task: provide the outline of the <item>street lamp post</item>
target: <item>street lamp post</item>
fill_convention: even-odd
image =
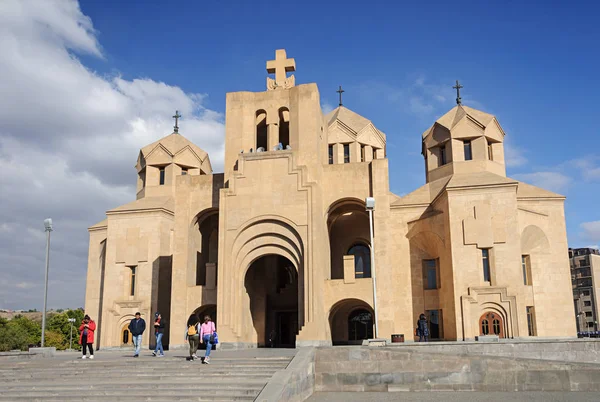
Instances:
[[[373,213],[375,206],[375,199],[372,197],[367,197],[365,201],[366,209],[369,214],[370,242],[371,246],[370,254],[371,268],[371,273],[373,288],[373,297],[374,319],[374,331],[375,339],[379,338],[378,337],[378,324],[377,301],[376,276],[375,261],[374,239],[373,232]]]
[[[46,254],[45,277],[45,283],[44,298],[43,309],[42,324],[41,343],[41,347],[44,347],[45,339],[46,314],[47,306],[47,297],[48,281],[49,263],[50,241],[50,233],[53,229],[52,228],[52,219],[49,218],[44,220],[44,224],[46,233]]]
[[[75,318],[69,318],[68,320],[70,323],[70,345],[69,350],[73,351],[72,350],[72,337],[73,323],[76,321]]]

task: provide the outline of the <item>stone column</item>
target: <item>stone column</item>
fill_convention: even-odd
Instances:
[[[272,124],[268,124],[268,147],[265,151],[273,151],[275,147],[279,144],[279,125],[275,123],[270,123]]]
[[[344,283],[355,283],[355,256],[353,255],[344,255],[343,258],[344,279]]]

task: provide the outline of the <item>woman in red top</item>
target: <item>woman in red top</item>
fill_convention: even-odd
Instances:
[[[80,333],[81,333],[79,342],[82,346],[82,350],[83,354],[82,359],[86,359],[86,346],[88,347],[90,355],[90,359],[94,359],[93,350],[94,334],[96,327],[95,322],[86,314],[79,329]]]

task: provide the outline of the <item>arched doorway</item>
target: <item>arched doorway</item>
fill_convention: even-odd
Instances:
[[[480,317],[479,324],[480,335],[484,336],[487,335],[496,335],[501,338],[505,338],[504,331],[504,324],[501,315],[496,312],[486,312]]]
[[[133,342],[132,335],[129,329],[129,322],[122,327],[120,336],[121,342],[121,346],[126,346],[132,343]]]
[[[355,259],[355,278],[371,278],[370,265],[370,240],[369,219],[363,201],[355,199],[342,199],[333,204],[329,209],[327,220],[329,234],[331,265],[330,279],[344,279],[344,269],[343,265],[344,255],[354,255]]]
[[[196,215],[192,223],[190,233],[190,239],[191,245],[189,262],[190,266],[189,269],[190,283],[197,286],[216,285],[207,283],[207,265],[212,263],[216,266],[218,259],[219,218],[218,209],[207,209]]]
[[[250,309],[258,347],[285,347],[294,348],[296,344],[296,336],[299,330],[298,299],[298,274],[292,262],[283,256],[270,254],[259,258],[252,263],[246,273],[244,283],[250,302]]]
[[[370,305],[363,301],[358,299],[344,299],[335,304],[331,309],[329,319],[332,341],[332,345],[361,345],[364,339],[372,339],[374,334],[373,318],[374,319],[373,311]]]

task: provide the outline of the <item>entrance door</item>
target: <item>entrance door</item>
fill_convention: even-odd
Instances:
[[[133,342],[131,333],[129,330],[128,324],[127,324],[122,328],[121,335],[121,344],[123,345],[127,345],[131,342],[132,343]]]
[[[297,329],[297,320],[298,322],[297,312],[291,312],[276,312],[277,331],[276,342],[275,347],[291,348],[295,348],[295,344]]]
[[[256,332],[257,346],[262,347],[295,347],[295,342],[298,329],[298,277],[296,269],[287,258],[276,255],[266,255],[253,262],[246,273],[245,286],[249,297],[251,314],[254,328]]]
[[[480,335],[496,335],[500,337],[500,338],[504,338],[504,326],[502,318],[498,313],[492,312],[486,312],[481,316],[479,321]]]

